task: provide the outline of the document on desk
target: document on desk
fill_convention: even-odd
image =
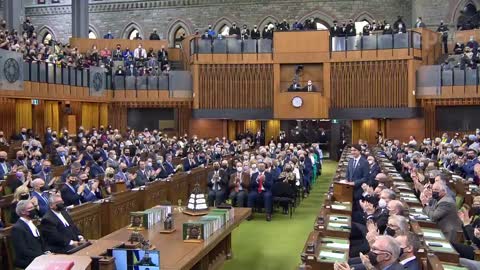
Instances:
[[[423,230],[423,234],[425,238],[428,238],[441,240],[445,240],[444,236],[443,235],[440,231],[437,232],[433,231],[429,231]]]
[[[338,252],[327,251],[321,250],[319,256],[322,257],[338,259],[344,259],[345,255],[346,254],[342,252],[336,253]]]
[[[349,244],[347,243],[328,243],[324,246],[331,248],[344,249],[349,249]]]
[[[330,222],[329,221],[328,226],[335,228],[340,228],[346,226],[345,223],[338,223],[334,222]]]
[[[347,206],[337,204],[333,204],[332,206],[331,204],[331,208],[337,210],[346,210],[347,208]]]

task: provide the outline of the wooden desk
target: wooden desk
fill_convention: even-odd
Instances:
[[[74,263],[72,270],[91,270],[91,261],[90,257],[86,256],[59,255],[43,255],[36,258],[25,270],[43,270],[48,269],[47,266],[52,263],[56,261],[60,262],[65,261],[73,261]]]
[[[224,260],[230,258],[232,253],[231,248],[231,232],[245,219],[251,214],[251,209],[247,208],[234,208],[234,219],[228,223],[225,227],[219,230],[204,242],[199,244],[193,243],[184,243],[182,235],[182,224],[190,220],[196,220],[200,217],[192,217],[175,211],[174,216],[176,231],[171,234],[160,234],[159,231],[163,228],[163,224],[158,224],[149,230],[139,231],[154,246],[160,251],[160,257],[161,269],[171,270],[175,269],[179,270],[196,269],[219,269],[223,264]],[[107,249],[115,246],[122,242],[127,242],[132,232],[125,227],[114,232],[102,238],[85,249],[78,252],[75,255],[79,254],[84,255],[89,254],[100,255],[104,253]]]

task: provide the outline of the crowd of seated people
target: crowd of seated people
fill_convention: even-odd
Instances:
[[[458,42],[456,42],[452,53],[458,57],[449,56],[442,65],[442,70],[451,70],[455,68],[460,68],[461,70],[470,69],[476,69],[479,62],[480,56],[478,52],[479,43],[475,40],[473,36],[470,36],[469,41],[465,44]]]
[[[70,44],[64,44],[51,40],[44,43],[39,39],[30,18],[28,16],[23,25],[24,30],[20,36],[15,30],[8,30],[5,20],[0,20],[0,48],[11,51],[22,53],[26,62],[38,63],[36,62],[46,63],[62,67],[70,67],[80,69],[88,68],[92,66],[100,66],[106,68],[107,73],[123,76],[144,76],[148,75],[153,76],[168,75],[171,68],[169,61],[168,52],[164,46],[159,50],[155,52],[153,48],[145,49],[140,42],[136,49],[123,48],[118,43],[115,49],[111,48],[99,48],[95,45],[85,53],[80,52],[76,46],[72,48]],[[150,37],[151,40],[157,40],[158,35],[155,30]],[[110,31],[105,37],[109,39],[114,38]]]
[[[74,137],[64,128],[61,133],[47,127],[45,134],[41,137],[22,127],[19,134],[12,136],[12,141],[2,140],[2,147],[21,144],[21,148],[13,160],[9,160],[6,152],[0,152],[0,174],[2,194],[13,194],[11,217],[7,217],[4,225],[14,224],[12,235],[17,259],[14,264],[19,267],[25,267],[36,257],[46,252],[63,253],[84,240],[66,210],[77,205],[106,198],[112,194],[112,184],[124,185],[128,189],[140,187],[149,182],[169,178],[181,171],[187,171],[212,164],[214,169],[208,174],[208,204],[212,206],[221,204],[228,200],[235,206],[239,206],[264,209],[267,221],[271,220],[273,209],[272,191],[275,185],[280,185],[284,188],[277,189],[277,195],[292,196],[299,194],[307,196],[310,191],[312,179],[320,173],[322,152],[317,144],[293,144],[271,141],[266,145],[262,145],[248,132],[244,138],[238,141],[230,141],[225,138],[203,139],[192,136],[169,137],[156,130],[150,131],[146,129],[138,132],[130,128],[123,133],[116,129],[101,126],[87,130],[80,126]],[[41,229],[37,230],[32,220],[41,218]],[[64,167],[62,174],[53,175],[53,168]],[[25,246],[26,241],[35,241],[35,246]],[[281,205],[285,215],[288,210],[288,205]],[[55,235],[55,231],[64,231],[66,235]],[[227,155],[234,158],[231,163],[226,159]],[[176,165],[173,159],[181,158]],[[12,181],[6,179],[13,176]]]
[[[336,263],[335,270],[356,269],[419,269],[419,259],[414,256],[420,244],[418,237],[411,232],[407,210],[388,180],[388,176],[381,171],[375,156],[379,154],[387,157],[406,182],[412,183],[413,191],[423,206],[423,212],[442,232],[447,240],[460,255],[460,264],[470,269],[479,269],[480,265],[475,259],[475,251],[480,243],[480,195],[474,195],[472,204],[467,203],[462,194],[458,194],[456,189],[451,188],[450,182],[452,178],[451,173],[461,176],[463,184],[478,186],[480,182],[480,163],[478,154],[480,149],[480,128],[473,134],[460,136],[457,132],[452,138],[445,133],[440,137],[432,139],[426,137],[422,142],[411,136],[408,142],[402,143],[398,140],[379,138],[378,144],[370,148],[361,140],[350,149],[352,157],[348,165],[346,179],[355,183],[352,222],[352,232],[350,238],[349,263]],[[463,236],[458,238],[458,232],[462,232]],[[370,151],[376,146],[375,154]],[[348,168],[355,168],[352,172]]]

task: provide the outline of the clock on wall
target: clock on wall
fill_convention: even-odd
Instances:
[[[294,98],[293,96],[292,102],[292,106],[296,108],[300,108],[303,104],[303,99],[301,97],[297,96],[295,96]]]

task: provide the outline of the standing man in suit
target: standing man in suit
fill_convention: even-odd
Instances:
[[[443,20],[441,20],[440,23],[439,27],[437,28],[437,32],[441,33],[442,37],[442,42],[445,54],[448,54],[448,35],[449,29],[447,25],[445,25]]]
[[[333,37],[337,37],[339,34],[340,29],[337,24],[337,20],[333,21],[333,25],[330,29],[330,36]]]
[[[379,174],[381,172],[380,167],[376,162],[374,157],[371,155],[367,157],[367,161],[369,166],[368,180],[367,185],[374,187],[376,187],[376,184],[375,179],[378,173]]]
[[[266,166],[265,168],[265,163],[262,162],[257,165],[258,171],[251,176],[250,183],[248,199],[248,207],[252,208],[256,207],[256,202],[259,197],[263,197],[263,201],[266,214],[266,220],[271,222],[271,217],[273,201],[271,190],[272,184],[273,186],[273,181],[270,173],[265,172]],[[253,217],[249,217],[250,220]]]
[[[198,165],[194,158],[194,156],[193,152],[189,152],[186,159],[184,160],[183,165],[184,171],[189,171],[197,167]]]
[[[310,92],[316,92],[317,90],[316,86],[312,84],[312,81],[310,80],[308,80],[307,84],[303,89],[303,91]]]
[[[119,167],[119,162],[117,160],[117,156],[115,150],[110,150],[108,153],[108,158],[106,160],[106,166],[107,168],[110,167],[117,171]]]
[[[350,182],[354,182],[354,201],[358,201],[363,191],[361,187],[363,183],[365,183],[368,181],[369,167],[367,160],[361,155],[361,145],[353,145],[351,148],[352,159],[349,160],[347,170],[346,179]]]
[[[13,226],[11,234],[11,242],[14,248],[15,256],[14,266],[23,269],[27,267],[35,258],[44,254],[49,254],[38,229],[32,221],[36,215],[36,210],[33,204],[30,200],[22,200],[17,203],[16,210],[17,215],[20,217]]]
[[[16,159],[12,162],[12,166],[18,166],[16,167],[22,166],[26,168],[28,167],[25,158],[25,154],[24,152],[20,150],[21,151],[17,151],[16,155]]]
[[[146,162],[142,160],[140,161],[139,162],[139,168],[136,173],[135,183],[135,187],[137,187],[144,186],[149,180],[148,173],[146,169]]]
[[[176,171],[176,170],[172,162],[172,156],[171,154],[167,154],[166,157],[166,159],[163,165],[165,169],[167,175],[171,175],[175,173]]]
[[[11,168],[7,161],[7,153],[4,151],[0,151],[0,180],[6,179],[6,176],[10,173],[11,169]]]
[[[415,255],[415,251],[420,248],[420,242],[417,235],[411,232],[410,232],[405,235],[400,235],[395,238],[400,245],[401,250],[403,251],[399,259],[400,264],[402,264],[406,270],[420,270],[419,263]]]
[[[447,187],[444,182],[439,181],[434,183],[432,189],[427,188],[421,193],[420,198],[421,201],[424,206],[423,211],[442,231],[450,242],[456,242],[456,232],[462,229],[462,223],[457,214],[456,203],[454,199],[447,194]]]
[[[230,175],[230,179],[229,183],[230,193],[229,198],[231,199],[232,203],[235,207],[246,207],[246,201],[248,194],[248,189],[250,180],[250,176],[248,172],[244,172],[243,168],[243,164],[240,162],[236,162],[236,171]]]
[[[56,166],[67,166],[68,164],[67,152],[63,146],[61,146],[56,149],[56,153],[57,153],[53,158],[53,164]]]
[[[105,174],[105,170],[103,166],[103,160],[102,156],[100,152],[95,152],[93,155],[93,162],[90,168],[90,176],[91,178],[95,178],[100,175],[104,175]]]
[[[32,184],[33,190],[31,194],[32,196],[37,198],[39,214],[40,217],[43,217],[48,210],[49,209],[48,200],[47,196],[44,194],[45,188],[45,181],[39,178],[37,178],[32,181]]]
[[[84,240],[84,238],[79,230],[66,210],[65,205],[61,197],[57,194],[53,194],[49,200],[49,210],[42,219],[41,224],[41,232],[49,249],[55,253],[65,253],[79,244]]]
[[[79,185],[78,184],[77,176],[72,174],[68,174],[67,181],[60,191],[61,192],[61,196],[66,206],[74,205],[78,205],[84,202],[83,199],[83,194],[85,186],[83,183]]]
[[[226,172],[224,170],[220,169],[220,165],[218,161],[213,162],[213,168],[214,170],[208,173],[208,185],[209,189],[208,198],[208,202],[209,206],[220,205],[224,200],[228,181]]]
[[[422,19],[422,17],[418,17],[416,21],[415,28],[425,28],[426,26]]]

